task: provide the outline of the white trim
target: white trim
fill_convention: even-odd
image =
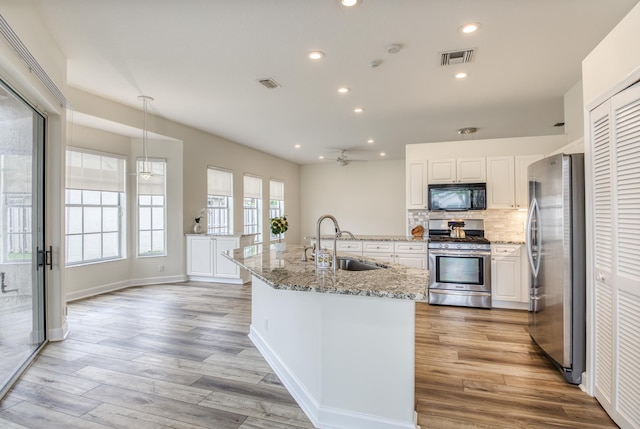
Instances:
[[[111,283],[102,285],[79,291],[68,293],[65,297],[67,302],[83,299],[94,296],[134,286],[140,286],[156,284],[177,283],[186,281],[186,276],[182,275],[176,275],[178,276],[155,277],[140,279],[132,279],[125,281]]]
[[[194,281],[201,282],[214,283],[235,284],[240,285],[248,283],[251,279],[241,278],[215,277],[199,276],[192,276],[190,275],[186,277],[188,281]]]
[[[61,341],[67,338],[69,331],[68,325],[66,321],[67,320],[65,320],[62,326],[63,327],[51,329],[48,330],[48,336],[47,340],[50,341]]]

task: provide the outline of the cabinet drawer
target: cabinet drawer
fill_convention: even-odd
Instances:
[[[357,252],[362,251],[363,247],[361,241],[352,241],[338,240],[336,243],[336,247],[338,251]]]
[[[426,253],[428,247],[427,243],[417,242],[395,242],[395,253]]]
[[[365,242],[363,248],[364,252],[373,253],[378,253],[376,252],[385,253],[394,253],[393,242],[389,241],[383,242]]]
[[[502,256],[521,257],[521,245],[491,245],[491,252],[492,256]]]

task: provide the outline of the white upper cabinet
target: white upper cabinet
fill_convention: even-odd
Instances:
[[[406,167],[406,201],[407,209],[423,209],[427,208],[427,195],[426,191],[427,187],[427,162],[423,160],[407,160]]]
[[[487,207],[493,209],[528,208],[528,179],[527,170],[529,165],[538,160],[544,157],[541,155],[528,155],[522,156],[487,157]]]
[[[514,208],[515,204],[515,168],[514,157],[510,156],[506,157],[487,157],[487,164],[488,176],[487,187],[487,208]]]
[[[487,181],[486,172],[486,160],[483,156],[482,158],[467,158],[457,159],[457,182],[462,183],[482,183]]]
[[[441,159],[429,160],[428,165],[428,171],[429,175],[428,184],[434,184],[461,183],[477,183],[486,181],[486,168],[485,157],[479,158]]]
[[[528,166],[544,157],[541,155],[529,155],[525,156],[515,156],[515,202],[516,208],[522,208],[524,209],[528,208],[529,201],[528,190],[529,192],[528,175]]]

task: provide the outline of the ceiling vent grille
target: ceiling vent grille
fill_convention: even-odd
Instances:
[[[459,50],[443,52],[441,54],[441,66],[469,63],[473,61],[475,57],[475,49],[468,49],[466,50]]]
[[[274,89],[280,87],[281,85],[274,81],[274,80],[270,78],[266,78],[264,79],[259,79],[258,82],[266,88],[270,89]]]

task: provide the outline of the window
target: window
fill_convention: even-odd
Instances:
[[[213,168],[208,168],[207,175],[208,201],[207,199],[207,232],[211,234],[231,234],[233,231],[232,221],[233,205],[233,174],[230,172]]]
[[[32,259],[32,175],[32,156],[19,154],[2,154],[0,161],[1,171],[0,182],[2,186],[1,192],[3,240],[2,246],[2,259],[4,263],[31,263]]]
[[[124,258],[124,226],[121,221],[125,206],[125,159],[116,155],[104,154],[73,149],[66,152],[66,164],[67,171],[65,201],[66,213],[66,244],[67,266],[74,265]]]
[[[138,232],[138,256],[166,256],[166,161],[156,159],[146,161],[139,159],[137,163]],[[145,180],[139,176],[142,171],[150,171],[152,176]]]
[[[243,205],[244,215],[244,234],[250,234],[255,233],[255,243],[262,243],[262,182],[261,178],[250,176],[244,176],[244,201]]]
[[[269,218],[281,217],[281,216],[285,215],[284,208],[284,183],[280,181],[274,180],[270,180],[270,199],[269,214]],[[270,232],[270,240],[277,240],[279,237]]]

